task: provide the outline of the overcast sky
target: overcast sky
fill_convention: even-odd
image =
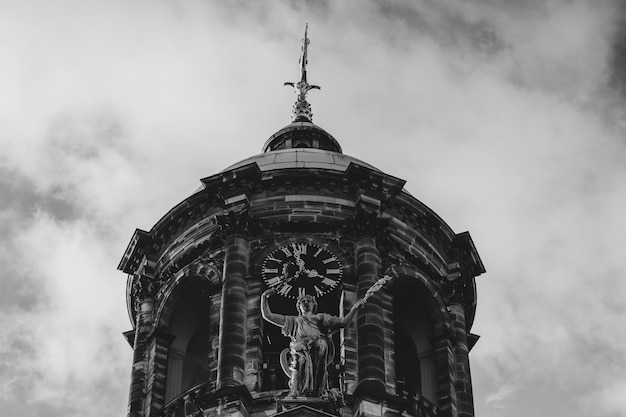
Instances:
[[[282,82],[297,81],[300,44],[305,23],[309,21],[309,82],[323,86],[309,94],[315,122],[335,136],[347,153],[407,181],[406,189],[440,215],[457,232],[470,231],[488,271],[478,278],[478,309],[473,332],[482,336],[470,355],[477,417],[568,416],[626,416],[625,234],[626,176],[626,8],[623,1],[571,0],[271,1],[129,0],[0,1],[0,384],[0,415],[23,417],[125,416],[132,353],[121,333],[130,329],[125,303],[125,275],[115,269],[135,228],[150,229],[159,218],[198,187],[199,180],[260,151],[265,139],[289,122],[295,93]]]

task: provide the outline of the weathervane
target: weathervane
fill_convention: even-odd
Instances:
[[[284,85],[288,85],[293,87],[298,95],[295,103],[293,109],[292,121],[312,121],[312,113],[310,105],[306,100],[306,94],[313,89],[320,89],[320,87],[316,85],[312,85],[307,82],[306,68],[307,62],[307,49],[310,42],[307,35],[308,29],[308,22],[305,27],[305,31],[302,48],[302,52],[299,63],[300,63],[300,71],[301,79],[298,83],[290,82],[285,82]]]

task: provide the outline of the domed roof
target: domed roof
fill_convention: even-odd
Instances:
[[[309,121],[294,121],[277,132],[268,139],[263,146],[262,152],[268,152],[285,149],[294,148],[303,148],[318,149],[342,153],[341,147],[336,139],[330,134],[320,127]]]
[[[284,84],[292,86],[297,94],[297,100],[293,107],[292,122],[275,133],[263,144],[262,153],[245,159],[230,166],[221,172],[224,172],[250,164],[256,163],[261,171],[269,171],[278,169],[301,168],[325,169],[345,172],[352,163],[380,172],[377,168],[357,159],[343,154],[339,142],[329,133],[312,122],[312,111],[305,97],[309,91],[321,87],[308,83],[306,70],[308,38],[306,29],[303,41],[302,54],[300,61],[300,72],[301,78],[299,82],[288,82]]]
[[[345,172],[350,164],[353,163],[366,167],[373,170],[381,171],[371,165],[360,160],[343,154],[339,152],[335,152],[322,149],[302,148],[291,148],[283,150],[270,151],[250,157],[228,167],[223,172],[253,163],[256,163],[261,171],[269,171],[278,169],[299,168],[310,168],[325,169]]]

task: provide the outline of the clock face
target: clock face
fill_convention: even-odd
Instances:
[[[292,243],[280,247],[269,254],[262,263],[262,277],[267,285],[277,289],[278,293],[286,297],[295,299],[304,294],[320,297],[332,291],[340,282],[343,272],[343,266],[336,255],[327,249],[313,244],[305,243]]]

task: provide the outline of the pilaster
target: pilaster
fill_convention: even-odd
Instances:
[[[170,334],[162,332],[157,329],[152,334],[150,342],[147,349],[148,361],[148,371],[146,385],[147,411],[145,416],[152,417],[157,415],[165,404],[166,387],[169,347],[174,337]]]
[[[135,301],[136,319],[136,325],[134,334],[133,351],[133,363],[131,373],[131,381],[128,408],[128,417],[143,417],[145,412],[147,387],[148,355],[147,349],[150,335],[153,325],[153,315],[155,286],[148,276],[143,274],[138,277],[133,287],[133,297]]]
[[[375,294],[368,301],[358,312],[357,319],[358,386],[369,391],[378,391],[385,392],[385,359],[384,348],[385,344],[383,311],[381,299],[379,294]],[[356,249],[356,265],[358,281],[357,288],[357,298],[363,298],[367,291],[379,278],[380,266],[380,258],[376,244],[376,239],[373,235],[362,233],[357,240]]]
[[[431,339],[435,353],[436,372],[438,405],[440,417],[458,417],[456,392],[454,383],[455,371],[454,345],[449,335],[444,336]]]
[[[463,305],[458,303],[454,303],[449,306],[452,323],[452,330],[455,343],[454,350],[455,387],[457,399],[458,417],[474,417],[473,395],[470,374],[468,350],[468,340],[465,321],[465,313]]]
[[[232,214],[218,219],[222,228],[225,238],[224,246],[225,250],[220,320],[218,364],[218,388],[242,385],[245,381],[246,357],[247,287],[246,279],[248,275],[249,257],[249,242],[243,233],[247,226],[247,213],[238,216]]]

